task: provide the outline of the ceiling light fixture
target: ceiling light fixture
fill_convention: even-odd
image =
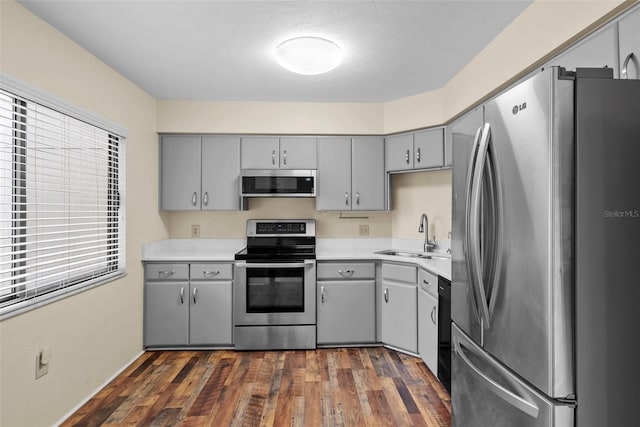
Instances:
[[[343,56],[342,50],[333,42],[324,38],[314,37],[297,37],[285,41],[278,45],[275,52],[278,63],[283,67],[292,72],[305,75],[315,75],[325,73],[334,69],[342,62]]]

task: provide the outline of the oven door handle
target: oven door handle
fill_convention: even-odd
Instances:
[[[243,268],[298,268],[305,267],[313,265],[316,262],[312,260],[307,260],[309,261],[290,263],[254,263],[240,262],[236,262],[236,267]]]

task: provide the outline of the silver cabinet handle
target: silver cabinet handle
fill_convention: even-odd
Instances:
[[[409,164],[410,162],[410,151],[408,148],[405,155],[405,160],[406,164]]]
[[[626,56],[621,72],[621,78],[626,79],[628,79],[628,68],[629,62],[633,59],[634,55],[633,51]]]
[[[341,276],[346,277],[350,277],[354,274],[355,270],[341,270],[341,269],[337,271]]]
[[[184,304],[184,287],[181,287],[180,292],[180,303],[183,304]]]
[[[345,192],[345,205],[348,206],[349,204],[349,196],[348,192]]]
[[[360,197],[359,192],[356,192],[356,205],[359,206],[360,204]]]
[[[202,272],[203,276],[215,276],[219,274],[220,274],[220,270],[214,271],[205,270]]]
[[[197,302],[197,287],[194,287],[193,292],[193,304],[196,304]]]
[[[323,286],[321,286],[321,303],[324,303],[325,301],[325,294],[324,296],[325,287]]]
[[[284,150],[283,155],[283,160],[285,166],[287,163],[287,152],[288,151]]]
[[[272,153],[272,165],[273,165],[277,164],[275,163],[276,159],[276,150],[273,150]]]
[[[191,200],[193,206],[196,206],[197,202],[197,193],[195,192],[193,192]]]
[[[385,287],[384,294],[384,298],[386,303],[390,302],[389,301],[389,291],[388,287]]]
[[[419,164],[421,161],[421,150],[419,147],[416,152],[416,160]]]
[[[208,196],[208,192],[205,192],[203,196],[202,201],[205,206],[209,205],[208,204],[209,197]]]
[[[436,311],[436,307],[435,305],[432,309],[430,316],[433,324],[436,325],[435,313]]]
[[[175,270],[166,270],[162,271],[158,271],[158,275],[160,276],[167,277],[171,276],[175,274]]]

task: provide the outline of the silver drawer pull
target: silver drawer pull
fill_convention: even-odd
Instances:
[[[175,270],[165,270],[161,271],[158,271],[158,275],[161,276],[167,277],[171,276],[175,274]]]
[[[215,276],[221,273],[220,272],[219,270],[214,271],[204,270],[203,273],[204,276]]]
[[[341,276],[346,277],[350,277],[354,274],[355,270],[338,270],[338,272]]]
[[[431,287],[431,285],[429,281],[425,280],[423,280],[423,283],[429,287]]]

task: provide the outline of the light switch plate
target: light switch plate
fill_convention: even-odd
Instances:
[[[42,354],[40,353],[36,355],[35,359],[35,379],[37,379],[47,374],[49,370],[49,363],[45,364],[41,364],[41,360]]]

